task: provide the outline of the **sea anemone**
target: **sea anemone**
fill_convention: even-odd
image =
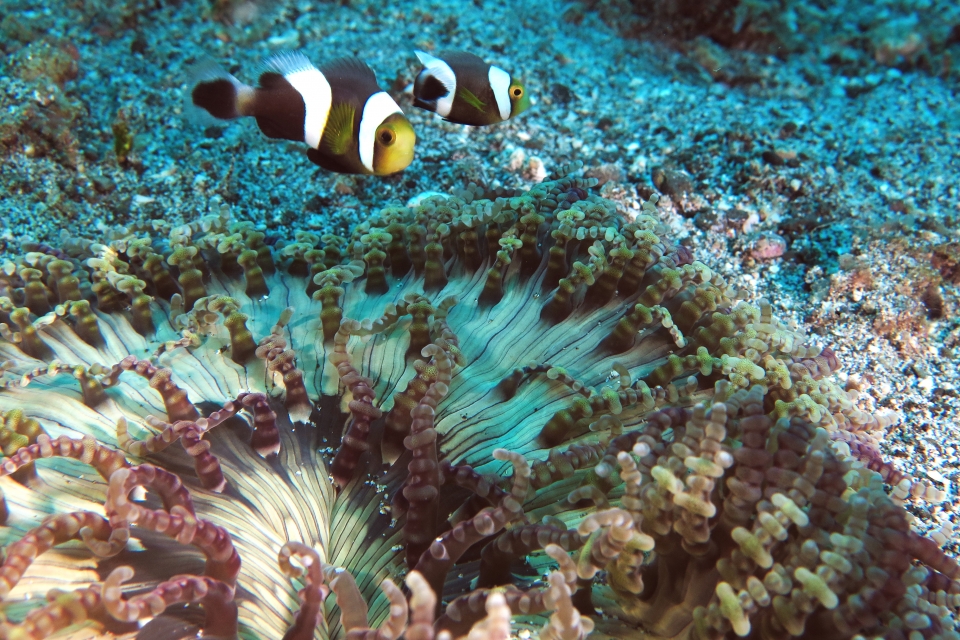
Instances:
[[[564,166],[556,177],[525,192],[490,200],[477,188],[385,209],[344,237],[298,232],[292,241],[268,239],[249,222],[232,221],[226,205],[186,226],[115,229],[94,242],[67,238],[58,249],[33,242],[0,272],[0,351],[5,386],[0,392],[4,560],[0,572],[4,638],[43,638],[68,628],[86,637],[368,638],[503,637],[521,627],[537,627],[544,638],[578,638],[593,629],[620,637],[846,637],[890,631],[903,638],[944,636],[960,599],[959,568],[933,541],[912,531],[903,500],[943,498],[881,460],[875,436],[896,417],[858,410],[855,390],[835,384],[836,356],[774,316],[767,301],[751,302],[669,237],[651,201],[631,213],[589,192],[595,183]]]

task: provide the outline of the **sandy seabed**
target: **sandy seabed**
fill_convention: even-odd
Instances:
[[[0,248],[12,252],[24,236],[55,244],[61,234],[96,236],[98,228],[162,218],[177,222],[205,214],[214,200],[228,201],[235,216],[252,220],[276,237],[291,236],[294,229],[341,232],[390,201],[405,202],[426,191],[444,192],[474,182],[486,188],[525,188],[563,162],[578,161],[603,183],[602,193],[630,211],[658,191],[665,220],[697,257],[833,345],[848,374],[862,377],[864,407],[896,409],[904,419],[887,434],[884,452],[901,470],[950,490],[944,504],[910,504],[921,530],[952,532],[957,502],[960,322],[957,317],[960,116],[956,76],[943,78],[935,69],[837,65],[818,55],[775,56],[724,50],[708,41],[676,42],[644,35],[626,37],[594,12],[551,0],[534,3],[451,2],[347,3],[283,2],[210,6],[203,2],[6,3],[0,75],[0,178],[3,184]],[[279,50],[299,48],[318,63],[349,52],[368,62],[406,111],[419,135],[416,160],[404,173],[386,178],[335,176],[308,163],[301,144],[267,140],[250,121],[205,126],[184,120],[182,99],[190,65],[208,54],[249,83],[255,81],[258,61]],[[413,49],[469,49],[524,77],[535,105],[515,121],[481,130],[455,125],[411,107],[410,86],[418,69]]]

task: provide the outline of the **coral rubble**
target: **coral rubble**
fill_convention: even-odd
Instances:
[[[221,209],[188,225],[117,229],[97,241],[67,239],[60,248],[33,243],[0,270],[0,398],[3,505],[0,638],[43,638],[78,622],[104,637],[182,637],[359,638],[505,637],[518,626],[537,626],[543,638],[577,638],[591,632],[642,637],[852,637],[894,630],[895,637],[947,637],[960,597],[960,566],[911,528],[904,500],[941,500],[940,492],[900,473],[880,457],[875,435],[896,417],[859,410],[855,390],[834,383],[835,355],[773,316],[768,302],[753,303],[668,236],[651,201],[634,217],[589,191],[597,183],[566,168],[529,191],[489,201],[476,188],[383,210],[344,237],[306,233],[276,242]]]

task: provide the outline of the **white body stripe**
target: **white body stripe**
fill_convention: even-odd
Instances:
[[[449,64],[440,59],[421,51],[414,51],[421,63],[427,69],[428,73],[441,82],[448,92],[447,95],[436,100],[436,113],[443,117],[447,117],[450,113],[456,93],[457,82],[455,74]]]
[[[377,129],[387,117],[395,113],[403,113],[400,108],[390,95],[382,91],[369,96],[364,106],[359,128],[358,143],[361,164],[373,174],[374,151]]]
[[[304,141],[311,147],[315,149],[319,148],[320,141],[328,118],[332,103],[332,90],[325,76],[318,69],[314,69],[299,71],[283,77],[296,89],[303,99],[305,110],[303,127],[304,133]]]
[[[509,97],[510,75],[504,70],[496,66],[491,65],[488,74],[489,83],[495,97],[501,119],[505,121],[510,118],[512,110],[512,105]]]
[[[305,113],[303,125],[304,140],[311,148],[318,149],[320,142],[332,105],[332,91],[329,83],[323,74],[301,52],[281,52],[268,59],[265,64],[271,70],[281,74],[301,96],[304,103]]]

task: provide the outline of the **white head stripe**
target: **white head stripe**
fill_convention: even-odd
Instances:
[[[329,83],[323,74],[315,68],[297,71],[284,77],[302,97],[305,110],[303,126],[304,140],[310,147],[315,149],[319,148],[320,141],[328,118],[332,103],[332,92]]]
[[[431,75],[441,82],[447,91],[447,95],[436,100],[436,113],[443,117],[447,117],[450,113],[456,92],[457,83],[456,76],[449,64],[440,59],[421,51],[415,51],[416,55],[427,71]]]
[[[382,91],[369,96],[364,106],[359,128],[358,144],[361,162],[365,168],[372,173],[374,169],[373,163],[376,134],[378,128],[386,118],[395,113],[402,113],[400,108],[390,95]]]
[[[510,75],[501,68],[491,65],[488,73],[489,83],[495,97],[500,115],[502,120],[507,120],[511,117],[512,107],[511,102],[509,97]]]

